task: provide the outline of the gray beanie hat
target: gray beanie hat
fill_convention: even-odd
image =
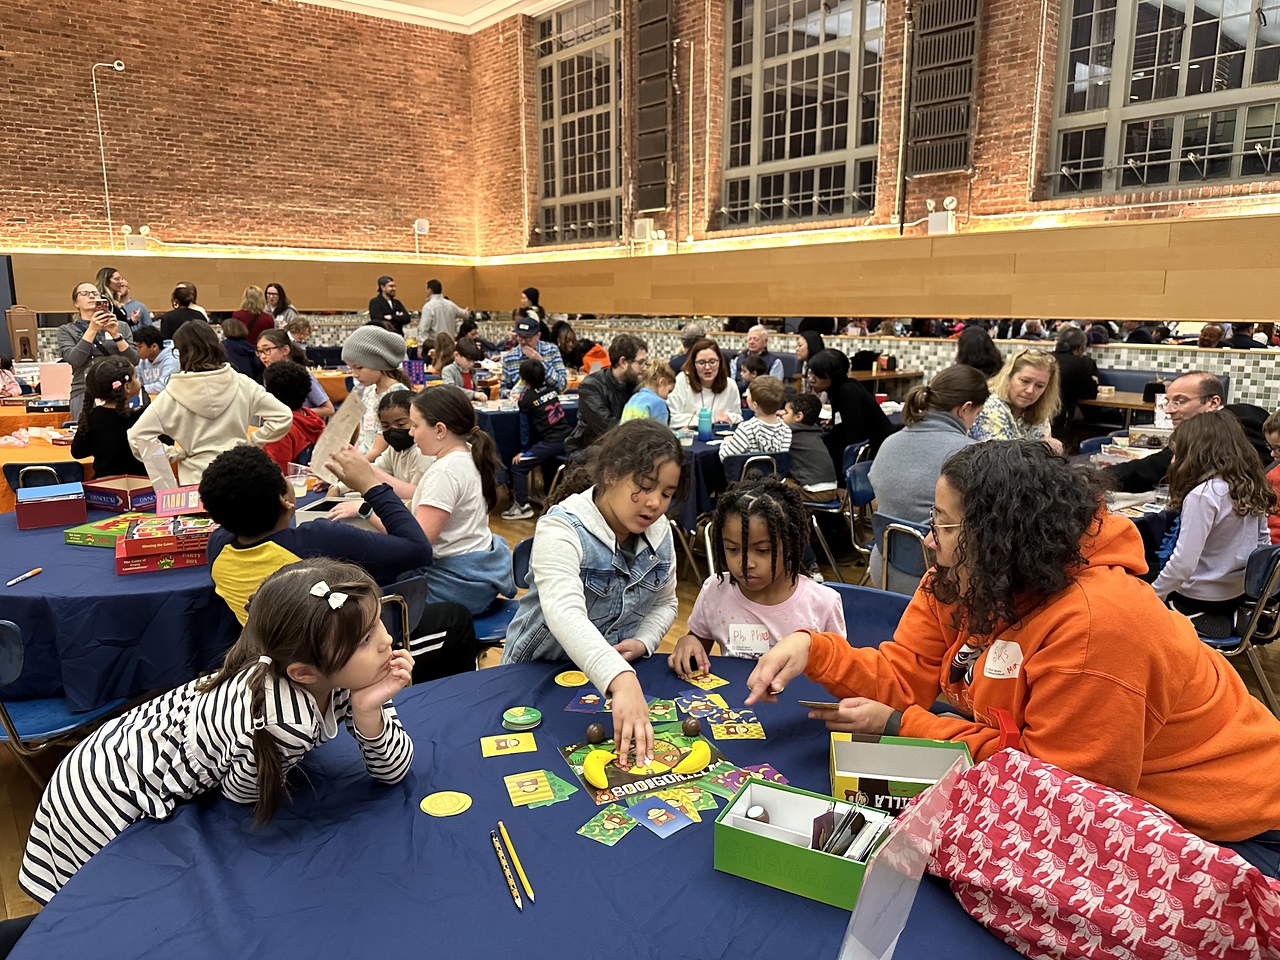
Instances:
[[[343,343],[341,356],[344,363],[379,370],[388,370],[399,369],[406,355],[406,342],[400,335],[378,326],[364,325],[352,332]]]

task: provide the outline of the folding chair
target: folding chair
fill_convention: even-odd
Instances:
[[[846,484],[847,502],[842,502],[838,499],[817,503],[805,502],[804,506],[809,518],[810,526],[820,546],[838,581],[844,583],[843,576],[818,522],[818,514],[844,516],[848,521],[851,541],[856,552],[862,557],[864,564],[869,561],[870,548],[857,542],[855,510],[861,511],[874,500],[874,492],[869,481],[870,459],[857,460],[856,456],[846,472]]]
[[[64,696],[4,702],[0,700],[0,741],[4,742],[20,765],[42,790],[46,782],[28,759],[53,745],[70,741],[103,718],[126,705],[127,698],[118,698],[86,712],[72,712]],[[0,620],[0,687],[15,682],[21,675],[24,663],[24,650],[20,628],[12,621]]]
[[[39,486],[83,482],[84,478],[84,466],[76,460],[39,463],[4,463],[2,469],[4,478],[15,493],[23,486]]]
[[[1241,613],[1249,612],[1240,635],[1219,639],[1200,636],[1201,641],[1229,658],[1244,654],[1262,690],[1266,704],[1273,714],[1280,718],[1280,706],[1258,656],[1257,645],[1272,642],[1280,633],[1280,577],[1280,545],[1260,547],[1251,554],[1246,566],[1245,594],[1249,601],[1241,607]],[[1237,615],[1236,626],[1241,622]]]
[[[751,453],[726,457],[723,462],[723,468],[727,484],[731,485],[745,479],[755,479],[764,476],[784,477],[789,469],[790,458],[788,452],[780,453]]]
[[[499,597],[484,613],[474,618],[478,646],[494,646],[502,644],[505,640],[507,630],[519,607],[519,601],[515,599],[506,599]],[[513,575],[518,588],[528,588],[527,577],[533,538],[529,537],[518,542],[513,551]]]
[[[932,561],[924,541],[928,534],[928,525],[915,523],[876,511],[872,513],[873,541],[879,545],[882,561],[882,568],[879,589],[888,590],[888,572],[890,567],[918,581],[928,569]]]
[[[854,647],[876,647],[883,642],[891,640],[898,624],[910,601],[908,596],[863,586],[858,586],[842,583],[832,584],[825,584],[841,596],[849,644]]]

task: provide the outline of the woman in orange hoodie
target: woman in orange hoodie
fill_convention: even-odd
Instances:
[[[1203,644],[1186,618],[1164,606],[1138,574],[1146,572],[1141,535],[1128,519],[1106,513],[1097,479],[1085,468],[1071,467],[1038,441],[978,443],[947,460],[936,488],[931,543],[938,557],[898,624],[894,639],[875,648],[852,648],[838,635],[802,631],[786,637],[761,658],[750,678],[750,703],[775,700],[789,680],[802,672],[842,699],[837,710],[811,712],[834,730],[965,741],[977,762],[1000,750],[1004,715],[1006,745],[1157,805],[1199,836],[1215,841],[1271,840],[1280,823],[1280,723],[1253,697],[1226,659]],[[928,708],[943,692],[962,716],[936,716]]]

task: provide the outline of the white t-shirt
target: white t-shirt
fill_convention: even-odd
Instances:
[[[438,458],[425,472],[411,501],[411,511],[416,514],[420,505],[436,507],[450,514],[432,547],[435,557],[444,557],[489,550],[492,544],[492,535],[488,525],[488,511],[482,488],[481,478],[469,450],[457,450]]]
[[[415,444],[402,451],[397,451],[389,446],[375,461],[375,465],[402,482],[417,485],[431,464],[435,463],[435,458],[424,455]]]
[[[382,431],[377,409],[382,397],[394,390],[404,390],[409,388],[397,381],[385,390],[378,391],[376,383],[362,386],[356,386],[353,391],[359,396],[364,404],[365,409],[356,445],[361,454],[366,454],[371,450],[378,435]]]
[[[688,619],[688,630],[698,637],[717,641],[726,655],[755,659],[770,649],[782,638],[802,628],[847,636],[841,596],[834,591],[801,575],[791,596],[779,604],[763,605],[747,599],[732,578],[726,575],[723,581],[713,574],[704,583]]]

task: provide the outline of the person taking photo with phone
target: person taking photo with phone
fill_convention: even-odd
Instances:
[[[91,362],[98,357],[120,355],[136,366],[140,358],[134,345],[132,331],[128,323],[119,321],[110,304],[93,282],[82,282],[73,289],[72,298],[77,314],[77,318],[57,328],[57,341],[62,360],[72,366],[72,379],[70,392],[71,418],[78,419],[82,404],[85,387],[85,374]]]

